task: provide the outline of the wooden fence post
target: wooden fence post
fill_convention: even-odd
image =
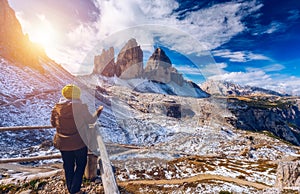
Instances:
[[[95,155],[90,152],[88,154],[87,160],[87,164],[85,169],[85,173],[84,174],[85,178],[90,179],[90,180],[96,178],[97,176],[97,164],[98,156]]]

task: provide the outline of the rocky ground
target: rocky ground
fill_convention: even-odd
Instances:
[[[186,143],[178,141],[178,145],[174,145],[177,149],[170,150],[170,146],[172,142],[147,147],[116,145],[108,144],[107,146],[114,170],[120,193],[225,193],[291,193],[297,193],[299,189],[293,188],[282,190],[276,186],[278,172],[278,164],[284,162],[299,161],[299,148],[287,145],[283,142],[272,138],[266,135],[242,131],[238,131],[239,137],[221,145],[219,149],[223,149],[223,154],[214,154],[196,155],[195,150],[201,148],[192,147],[198,144],[195,141],[193,146],[190,142],[194,142],[197,138],[188,137]],[[33,167],[31,165],[9,164],[1,164],[0,167],[1,180],[0,189],[2,193],[67,193],[64,181],[64,177],[62,169],[61,161],[56,160],[45,161],[44,164]],[[84,179],[82,190],[88,193],[102,193],[104,192],[100,177],[92,181]],[[253,149],[249,149],[247,142],[253,141]],[[244,140],[238,141],[241,137],[245,137]]]
[[[263,193],[298,192],[299,188],[291,188],[285,191],[278,187],[278,164],[299,160],[300,154],[300,148],[278,138],[266,130],[255,132],[246,131],[235,127],[229,122],[238,118],[230,111],[234,108],[238,109],[240,105],[246,105],[252,109],[262,108],[261,104],[256,105],[256,98],[233,99],[235,104],[238,100],[237,106],[232,107],[227,98],[205,98],[199,99],[159,94],[140,93],[122,86],[103,85],[96,90],[96,105],[101,102],[105,107],[99,122],[99,131],[106,143],[110,158],[114,167],[116,179],[121,193]],[[36,163],[23,163],[22,166],[15,164],[9,166],[0,165],[0,181],[2,193],[62,193],[66,192],[60,159]],[[46,131],[40,131],[37,133],[31,132],[25,136],[30,140],[30,136],[36,135],[34,140],[41,136],[46,140],[42,144],[26,148],[1,152],[7,157],[18,157],[57,154],[58,150],[54,149],[51,143],[52,134]],[[82,189],[88,193],[100,193],[104,191],[101,183],[97,178],[96,182],[85,180]],[[19,135],[8,133],[5,141],[9,142],[14,138],[23,139],[25,132]],[[265,113],[267,108],[273,109],[274,103],[268,101],[263,106],[264,110],[258,113]],[[297,184],[297,179],[289,184],[292,185]],[[273,114],[277,113],[280,109],[276,109]]]

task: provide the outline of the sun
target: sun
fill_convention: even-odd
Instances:
[[[31,34],[30,38],[32,42],[39,44],[45,48],[46,49],[51,49],[53,48],[56,34],[54,30],[50,25],[42,24],[43,25],[38,25],[38,26],[34,28]]]
[[[45,48],[51,47],[53,38],[52,35],[52,33],[44,29],[38,29],[32,36],[31,38],[32,42],[33,42],[37,43],[41,45]]]

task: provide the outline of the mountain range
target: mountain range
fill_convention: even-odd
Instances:
[[[1,68],[0,79],[0,126],[39,125],[49,125],[51,109],[61,96],[61,88],[68,83],[78,84],[82,90],[82,100],[87,103],[91,113],[98,105],[104,105],[104,110],[99,119],[100,132],[109,147],[110,158],[117,169],[116,176],[119,182],[126,182],[138,180],[151,181],[156,184],[137,185],[141,193],[158,192],[163,188],[168,192],[203,192],[211,193],[225,191],[245,193],[276,193],[281,188],[273,189],[276,185],[294,186],[300,182],[282,181],[278,174],[282,163],[300,158],[300,101],[298,97],[286,96],[276,92],[258,88],[242,87],[231,83],[207,81],[199,86],[185,79],[172,65],[171,59],[158,47],[149,59],[145,67],[142,62],[142,52],[134,38],[128,41],[115,59],[114,47],[104,51],[94,58],[94,69],[92,75],[74,76],[46,56],[42,49],[31,43],[23,33],[14,12],[9,6],[6,0],[0,0],[0,43],[0,64]],[[0,153],[3,158],[53,154],[59,152],[51,145],[54,129],[50,130],[14,132],[1,132]],[[115,144],[136,146],[140,149],[116,149]],[[11,171],[11,176],[19,176],[17,171]],[[171,183],[181,179],[188,182]],[[126,191],[130,190],[130,186],[124,187]],[[200,177],[210,177],[204,181]],[[168,182],[156,182],[160,180]]]

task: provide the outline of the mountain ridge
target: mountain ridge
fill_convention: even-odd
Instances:
[[[200,85],[201,89],[213,95],[226,96],[241,96],[268,95],[279,96],[283,97],[284,96],[289,96],[275,91],[262,88],[253,86],[242,86],[238,84],[227,81],[207,80],[207,81],[201,84]]]

